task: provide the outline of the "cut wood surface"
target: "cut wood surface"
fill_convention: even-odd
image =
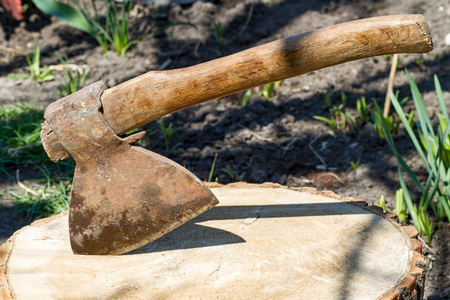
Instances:
[[[222,203],[161,238],[129,254],[118,256],[82,256],[72,254],[69,242],[67,213],[38,221],[20,230],[5,244],[0,247],[0,296],[4,299],[378,299],[419,299],[422,293],[424,275],[420,244],[414,238],[418,233],[411,227],[403,228],[387,216],[365,207],[364,202],[338,196],[330,192],[319,193],[312,189],[292,189],[272,184],[255,185],[245,184],[223,185],[210,188]]]

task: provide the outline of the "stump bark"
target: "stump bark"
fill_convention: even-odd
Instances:
[[[421,244],[416,240],[417,232],[414,228],[399,226],[393,214],[383,214],[358,199],[342,198],[331,192],[320,192],[307,188],[294,189],[272,184],[253,185],[241,183],[224,186],[212,185],[211,189],[220,201],[219,205],[157,240],[125,255],[115,256],[81,256],[72,254],[69,241],[67,213],[37,221],[15,233],[0,249],[0,295],[2,299],[377,299],[422,299],[424,284],[424,259],[421,253]]]

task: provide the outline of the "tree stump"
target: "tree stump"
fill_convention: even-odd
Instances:
[[[220,201],[219,205],[155,241],[127,254],[118,256],[84,256],[72,254],[69,242],[67,213],[38,221],[17,231],[0,249],[0,295],[2,299],[420,299],[423,293],[424,279],[424,261],[414,228],[400,226],[391,214],[383,214],[358,199],[342,198],[331,192],[318,192],[314,189],[289,188],[273,184],[254,185],[241,183],[222,186],[212,184],[211,189]]]

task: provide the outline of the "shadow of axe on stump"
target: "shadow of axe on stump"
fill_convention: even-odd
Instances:
[[[433,46],[424,17],[420,15],[396,15],[364,19],[345,23],[275,41],[228,56],[190,67],[166,71],[151,71],[107,90],[103,82],[97,82],[52,104],[47,108],[41,134],[44,147],[51,159],[56,161],[70,157],[75,158],[76,166],[72,188],[69,213],[69,226],[71,246],[74,254],[106,255],[122,254],[138,248],[158,238],[219,203],[211,191],[196,177],[184,168],[164,157],[133,145],[146,134],[142,132],[122,138],[122,134],[156,119],[187,107],[254,87],[346,62],[373,56],[398,53],[423,53],[431,51]]]

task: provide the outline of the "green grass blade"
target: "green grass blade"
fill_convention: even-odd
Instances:
[[[434,75],[434,80],[435,88],[439,104],[440,104],[441,111],[448,122],[449,118],[446,106],[444,100],[442,91],[440,83],[438,79],[437,75]]]
[[[32,0],[36,7],[42,11],[46,13],[54,16],[62,20],[67,23],[71,26],[75,28],[85,32],[89,34],[93,34],[93,29],[91,25],[84,15],[72,7],[66,4],[53,0]]]
[[[403,177],[402,171],[400,166],[398,164],[398,170],[401,188],[402,188],[404,201],[405,201],[408,208],[409,214],[410,214],[414,224],[419,231],[421,231],[420,228],[420,223],[417,215],[415,206],[413,204],[407,187]]]
[[[378,124],[384,135],[386,140],[392,151],[398,163],[401,167],[408,175],[423,193],[424,188],[420,182],[412,171],[406,163],[396,148],[386,120],[383,115],[381,108],[375,103],[375,111],[374,113],[376,124]]]
[[[428,172],[432,171],[428,163],[428,161],[421,147],[419,142],[410,125],[407,118],[406,117],[400,104],[394,94],[390,90],[390,94],[391,102],[397,113],[403,124],[417,151],[419,155],[424,163],[427,170]]]

